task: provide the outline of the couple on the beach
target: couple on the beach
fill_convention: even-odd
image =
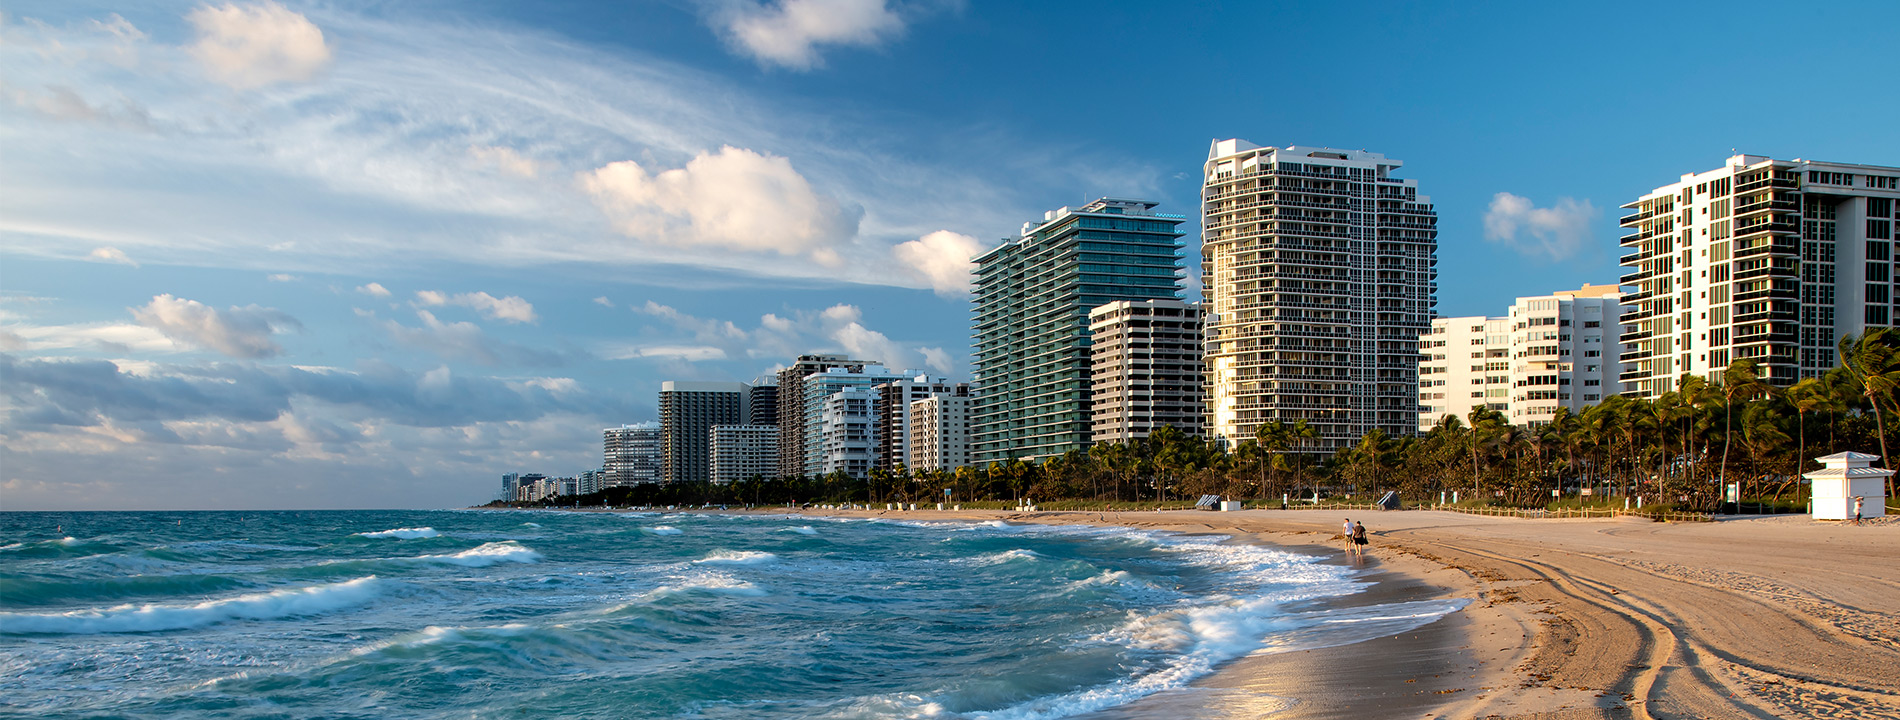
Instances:
[[[1366,527],[1361,523],[1357,523],[1348,518],[1344,521],[1343,534],[1347,552],[1354,555],[1362,555],[1368,543]]]

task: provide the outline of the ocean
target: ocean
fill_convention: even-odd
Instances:
[[[1306,555],[1200,536],[1128,529],[759,515],[478,511],[0,513],[0,718],[956,718],[1022,720],[1083,716],[1182,687],[1241,655],[1335,646],[1412,629],[1459,607],[1454,600],[1427,600],[1367,606],[1326,602],[1366,590],[1360,571]]]

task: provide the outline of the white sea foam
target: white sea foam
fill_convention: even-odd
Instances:
[[[976,565],[983,566],[996,565],[1017,562],[1034,562],[1043,559],[1043,556],[1030,549],[1013,549],[1005,551],[978,556],[969,561]]]
[[[382,593],[383,584],[374,575],[344,582],[246,595],[188,605],[126,604],[103,609],[43,614],[0,612],[0,634],[77,634],[147,632],[196,628],[239,619],[263,620],[318,614],[365,603]]]
[[[419,528],[399,528],[383,531],[356,533],[356,535],[368,538],[387,539],[414,539],[435,538],[441,535],[431,527],[421,527]]]
[[[475,548],[452,554],[428,555],[412,558],[408,560],[449,564],[467,567],[486,567],[505,562],[522,563],[535,563],[543,558],[539,553],[513,541],[485,543]]]
[[[642,527],[641,530],[650,534],[658,536],[669,536],[682,535],[683,531],[671,526],[660,525],[662,526]]]
[[[781,532],[792,532],[805,535],[818,535],[818,531],[811,526],[797,526],[782,529]]]
[[[754,597],[769,595],[769,591],[752,583],[722,574],[708,574],[687,579],[676,584],[661,586],[643,596],[648,599],[655,599],[685,592],[700,591],[724,595]]]
[[[521,524],[528,527],[535,527],[537,528],[542,527],[539,523],[529,522],[525,522]]]
[[[717,550],[703,558],[693,562],[701,564],[730,565],[760,565],[778,562],[778,557],[772,553],[759,551],[737,551]]]

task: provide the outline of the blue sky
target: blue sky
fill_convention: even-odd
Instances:
[[[0,509],[438,507],[486,501],[506,471],[572,474],[599,465],[599,427],[652,419],[654,392],[665,379],[752,379],[799,352],[837,351],[964,379],[969,373],[964,261],[1046,210],[1105,195],[1147,197],[1193,217],[1201,162],[1213,138],[1368,149],[1402,160],[1440,211],[1440,313],[1495,314],[1514,297],[1615,280],[1617,205],[1738,152],[1900,166],[1900,102],[1893,88],[1900,6],[1889,2],[1652,4],[1030,3],[864,0],[483,3],[480,2],[10,3],[0,27]]]

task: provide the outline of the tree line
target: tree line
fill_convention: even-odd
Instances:
[[[1818,467],[1811,458],[1848,450],[1887,456],[1886,417],[1900,410],[1900,336],[1883,328],[1840,340],[1837,367],[1784,388],[1766,382],[1755,359],[1736,359],[1715,380],[1685,373],[1672,390],[1652,399],[1615,395],[1577,414],[1561,407],[1548,423],[1517,425],[1498,410],[1477,406],[1464,416],[1446,415],[1422,435],[1394,437],[1373,429],[1351,446],[1330,454],[1316,448],[1317,433],[1303,421],[1265,423],[1233,448],[1167,426],[1132,442],[1103,442],[1037,462],[1021,459],[943,470],[877,469],[861,479],[842,472],[812,477],[751,479],[731,484],[679,483],[613,488],[583,498],[556,498],[543,505],[649,505],[832,503],[919,503],[1015,500],[1150,503],[1212,495],[1277,503],[1281,497],[1310,498],[1352,496],[1362,503],[1394,490],[1409,504],[1432,503],[1449,493],[1504,507],[1537,507],[1587,489],[1595,496],[1636,496],[1688,510],[1713,511],[1722,505],[1726,484],[1737,484],[1743,500],[1789,503],[1800,497],[1800,474]],[[1887,496],[1896,497],[1891,477]]]

